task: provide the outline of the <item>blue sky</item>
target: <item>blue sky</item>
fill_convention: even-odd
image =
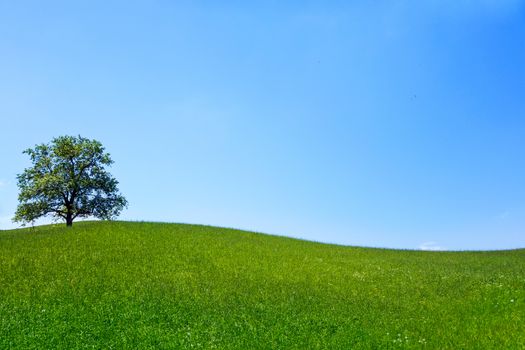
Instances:
[[[262,2],[90,1],[60,2],[0,1],[0,228],[15,227],[10,221],[17,204],[16,174],[29,165],[24,149],[66,133],[101,140],[116,161],[111,170],[131,204],[120,219],[199,223],[240,228],[341,244],[414,249],[499,249],[525,247],[525,0],[397,1],[266,1]]]

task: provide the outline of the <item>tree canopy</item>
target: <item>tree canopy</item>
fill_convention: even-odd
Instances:
[[[117,180],[108,173],[105,168],[111,165],[113,161],[100,142],[77,136],[61,136],[53,139],[49,144],[41,144],[22,152],[29,155],[32,165],[17,176],[19,191],[19,203],[13,221],[26,224],[44,216],[49,216],[65,220],[67,226],[71,226],[76,218],[94,217],[109,220],[115,218],[127,205],[127,200],[119,193]]]

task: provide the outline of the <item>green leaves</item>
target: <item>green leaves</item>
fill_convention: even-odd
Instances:
[[[25,224],[47,215],[64,219],[68,225],[72,225],[73,220],[79,217],[87,217],[91,216],[102,219],[113,219],[127,206],[127,201],[118,191],[118,181],[109,174],[104,167],[113,163],[110,156],[99,141],[86,139],[80,136],[60,136],[52,140],[50,144],[43,144],[37,145],[32,149],[27,149],[23,153],[29,155],[33,166],[24,170],[22,174],[18,174],[19,204],[13,220]]]

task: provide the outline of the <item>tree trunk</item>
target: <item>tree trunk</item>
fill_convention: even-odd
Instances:
[[[72,213],[68,212],[66,215],[66,224],[69,228],[70,227],[74,224],[73,223]]]

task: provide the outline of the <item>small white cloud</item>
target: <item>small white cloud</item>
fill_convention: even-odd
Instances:
[[[12,183],[11,181],[5,180],[0,178],[0,190],[2,190],[10,188]]]
[[[17,227],[20,226],[12,222],[12,215],[3,215],[5,216],[0,216],[0,230],[3,230],[12,229]]]
[[[442,251],[446,250],[446,248],[439,245],[436,242],[432,241],[428,241],[430,242],[425,242],[420,245],[419,248],[420,250],[431,251]]]

